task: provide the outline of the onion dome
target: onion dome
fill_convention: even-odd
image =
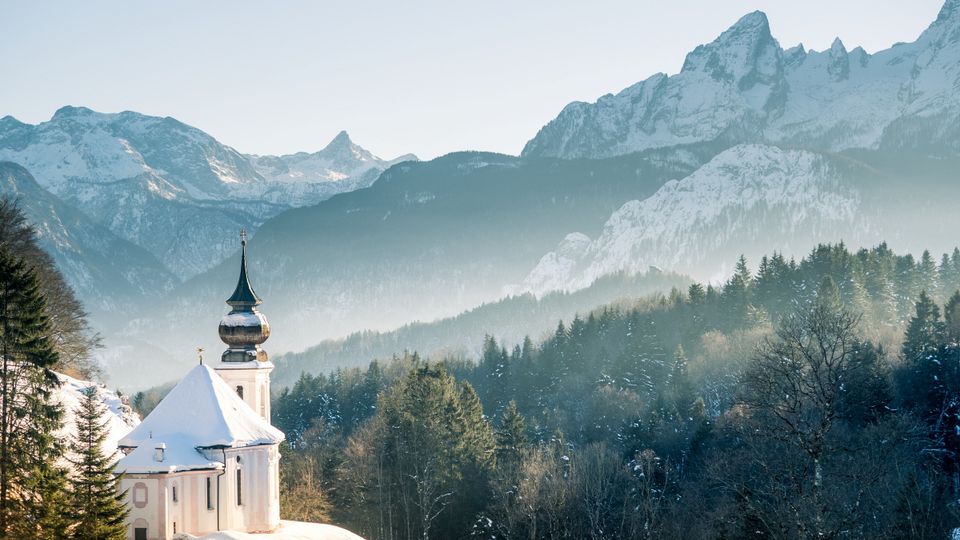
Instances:
[[[246,264],[246,232],[241,230],[241,265],[238,283],[232,295],[226,302],[231,308],[230,312],[224,316],[219,325],[219,337],[229,347],[222,355],[222,362],[231,362],[268,361],[267,353],[259,347],[270,336],[270,328],[265,316],[255,308],[262,302],[254,291],[249,281]]]

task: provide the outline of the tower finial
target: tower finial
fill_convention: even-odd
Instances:
[[[233,309],[247,308],[259,305],[261,301],[254,291],[250,283],[247,275],[246,254],[247,233],[245,229],[241,229],[240,233],[241,245],[241,263],[239,280],[235,290],[227,302]]]
[[[254,360],[262,362],[267,362],[267,354],[259,346],[269,337],[270,331],[266,318],[255,308],[262,302],[254,291],[248,278],[246,256],[247,231],[242,228],[240,232],[241,248],[240,273],[236,288],[227,303],[232,309],[221,321],[219,328],[220,337],[229,347],[220,358],[224,362],[246,362]]]

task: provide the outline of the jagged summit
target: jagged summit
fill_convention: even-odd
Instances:
[[[347,131],[341,130],[318,154],[325,154],[335,159],[354,159],[362,161],[373,160],[379,159],[369,151],[355,144],[351,139]]]
[[[616,94],[603,96],[594,103],[573,102],[526,144],[522,155],[573,158],[605,158],[644,150],[692,143],[715,142],[726,145],[749,141],[793,145],[836,151],[851,148],[913,145],[944,138],[942,134],[954,132],[959,121],[960,97],[953,89],[960,86],[960,0],[947,0],[937,19],[917,40],[868,55],[860,46],[849,50],[839,37],[824,51],[808,51],[801,45],[784,51],[772,35],[766,15],[759,11],[747,14],[711,42],[694,48],[687,56],[681,71],[673,76],[655,75]]]
[[[837,81],[848,79],[850,71],[849,55],[841,39],[838,36],[833,42],[828,52],[830,61],[828,68],[828,72],[830,73],[832,80]]]
[[[767,17],[762,11],[755,11],[743,17],[711,43],[699,46],[687,56],[681,71],[701,71],[709,73],[714,79],[731,81],[737,83],[757,70],[765,71],[769,76],[774,74],[782,52],[777,42],[771,34]]]
[[[341,146],[351,145],[354,144],[346,130],[341,130],[328,144],[325,149],[335,148]]]

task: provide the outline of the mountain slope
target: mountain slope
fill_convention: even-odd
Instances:
[[[138,301],[172,289],[176,279],[152,254],[119,237],[42,188],[25,168],[13,163],[0,161],[0,193],[14,199],[25,212],[31,224],[36,228],[40,246],[51,255],[68,282],[88,308],[97,312],[131,308]]]
[[[729,144],[764,142],[826,149],[939,147],[952,153],[960,150],[958,124],[960,101],[955,90],[960,82],[960,0],[947,0],[936,21],[913,43],[899,44],[871,55],[858,47],[849,52],[838,38],[830,49],[820,52],[805,50],[802,45],[784,51],[771,34],[766,16],[759,11],[747,15],[709,44],[699,46],[688,55],[680,72],[674,75],[657,74],[614,95],[603,96],[595,103],[570,103],[525,146],[523,156],[606,157],[647,149],[703,141],[719,141]]]
[[[665,184],[651,197],[626,203],[609,217],[600,234],[593,237],[572,231],[528,273],[516,290],[542,293],[553,290],[575,290],[608,273],[639,270],[654,265],[689,274],[698,279],[718,279],[732,271],[723,264],[742,254],[754,260],[772,247],[788,256],[801,256],[820,242],[842,240],[855,247],[887,241],[896,248],[914,251],[929,248],[942,251],[950,250],[951,234],[960,224],[951,202],[960,192],[950,173],[960,160],[886,151],[858,151],[842,155],[751,144],[725,150],[688,177]]]
[[[327,178],[306,176],[295,181],[263,178],[247,157],[197,129],[170,118],[153,117],[131,112],[104,114],[80,107],[63,107],[49,121],[30,126],[8,116],[0,119],[0,158],[25,166],[43,187],[125,239],[151,252],[174,274],[183,280],[209,268],[234,251],[233,239],[240,228],[256,229],[265,219],[291,207],[317,202],[339,192],[370,184],[389,163],[367,159],[369,153],[349,143],[358,155],[337,153],[337,145],[330,147]]]
[[[522,342],[526,335],[537,341],[544,333],[552,332],[560,320],[570,322],[576,314],[585,314],[599,306],[622,300],[630,300],[668,291],[674,287],[684,289],[691,283],[687,277],[652,271],[641,275],[608,275],[573,293],[550,293],[539,299],[529,294],[508,297],[493,303],[487,303],[453,317],[430,322],[415,322],[389,332],[360,331],[341,339],[327,340],[302,352],[279,355],[273,359],[277,367],[271,378],[276,388],[293,385],[302,372],[323,373],[339,367],[362,367],[374,359],[386,359],[403,351],[417,352],[423,357],[456,356],[475,357],[482,346],[482,337],[486,334],[494,336],[498,342],[508,347]]]

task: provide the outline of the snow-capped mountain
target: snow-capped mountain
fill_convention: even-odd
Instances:
[[[336,194],[368,187],[375,181],[382,171],[397,163],[418,160],[414,154],[407,154],[391,160],[381,159],[352,141],[346,131],[341,131],[326,147],[314,153],[300,152],[294,154],[278,156],[265,156],[251,155],[247,156],[256,171],[269,182],[271,187],[260,196],[267,200],[299,206],[315,204]]]
[[[0,119],[0,159],[20,164],[28,170],[44,188],[118,235],[150,252],[181,280],[206,270],[236,250],[235,232],[243,227],[254,231],[265,219],[291,207],[313,204],[340,192],[368,185],[392,162],[378,160],[344,136],[337,138],[325,151],[295,159],[299,155],[274,158],[268,156],[251,159],[200,130],[170,118],[153,117],[131,112],[107,114],[80,107],[63,107],[48,121],[32,126],[8,116]],[[279,172],[266,179],[257,169],[269,162],[287,163],[288,178]]]
[[[341,131],[326,147],[314,153],[300,152],[294,154],[278,156],[262,156],[252,155],[248,156],[256,171],[268,180],[286,183],[324,183],[337,182],[360,176],[372,169],[385,169],[394,164],[404,161],[417,160],[416,156],[409,154],[390,160],[383,160],[353,142],[346,131]]]
[[[130,306],[145,295],[170,290],[177,280],[158,259],[145,250],[120,237],[42,188],[25,168],[13,163],[0,161],[0,194],[12,197],[24,211],[29,221],[35,226],[40,246],[51,255],[70,285],[83,300],[88,309],[111,311],[124,306]]]
[[[947,0],[937,19],[917,40],[868,55],[860,46],[849,51],[838,38],[827,51],[808,51],[801,45],[784,50],[771,34],[767,18],[761,11],[748,14],[712,42],[689,52],[680,72],[674,75],[657,74],[614,95],[603,96],[595,103],[571,102],[526,145],[522,155],[571,158],[616,156],[645,149],[702,141],[716,141],[728,143],[765,142],[833,150],[860,148],[939,146],[948,151],[959,152],[960,84],[960,0]]]
[[[758,255],[773,247],[788,253],[805,250],[818,241],[844,238],[850,240],[873,238],[871,223],[863,218],[860,192],[851,185],[830,159],[816,153],[751,144],[737,146],[721,153],[694,173],[682,179],[668,182],[649,198],[628,202],[612,214],[594,240],[581,233],[571,233],[551,252],[543,256],[518,289],[541,293],[553,290],[572,290],[586,287],[603,275],[621,271],[636,273],[653,266],[672,269],[721,268],[735,259],[738,254]]]

